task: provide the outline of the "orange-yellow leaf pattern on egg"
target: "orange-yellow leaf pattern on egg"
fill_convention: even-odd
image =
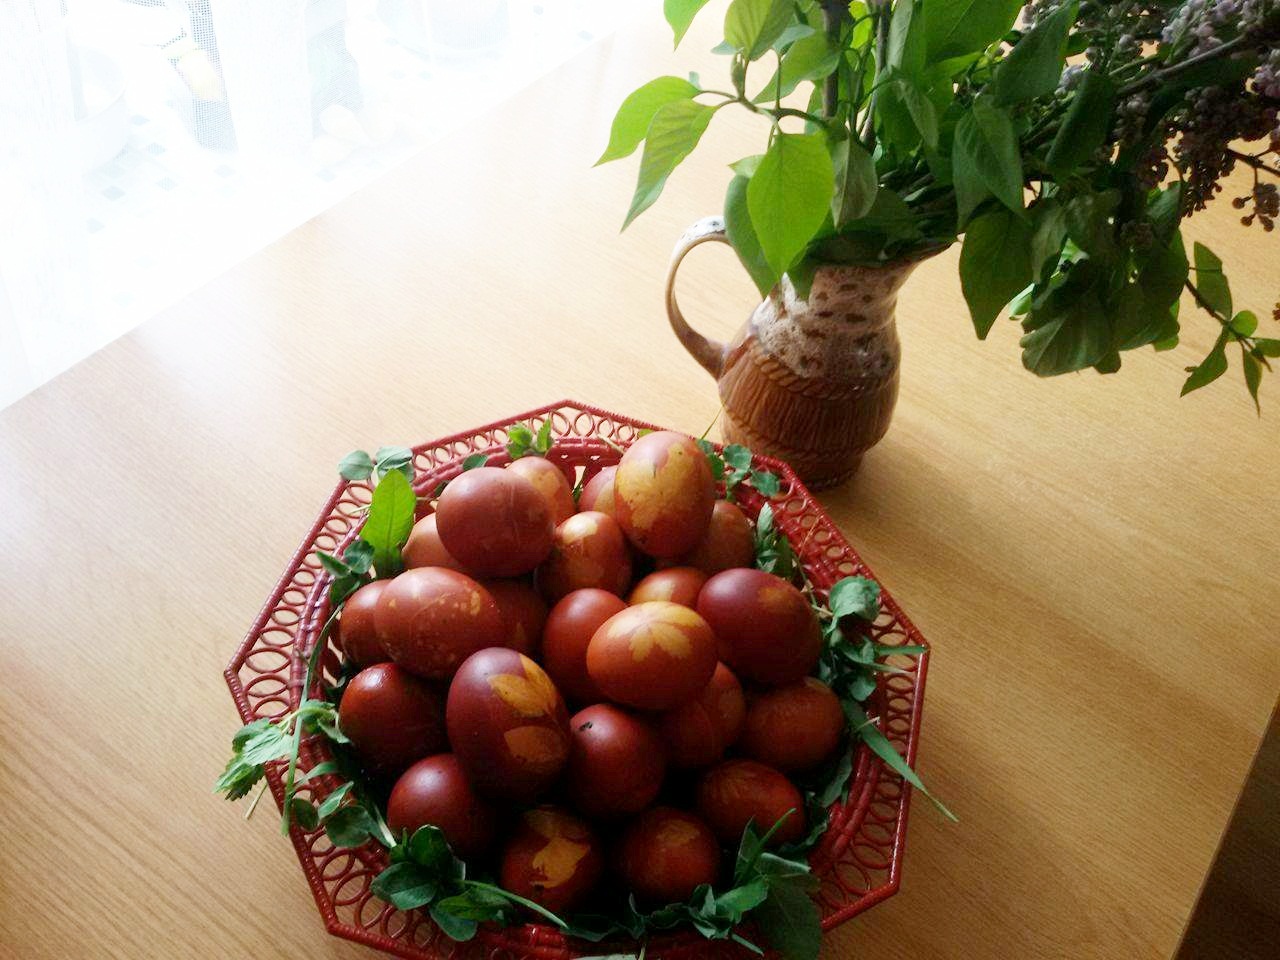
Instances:
[[[488,679],[489,686],[505,703],[523,717],[537,717],[551,715],[556,709],[559,697],[547,674],[536,666],[525,676],[510,674],[493,674]],[[533,663],[522,656],[522,661]]]
[[[557,768],[567,756],[568,746],[565,740],[557,730],[543,726],[526,725],[507,730],[504,734],[504,740],[508,749],[514,758],[531,767],[550,769]]]
[[[630,639],[630,647],[632,656],[635,661],[641,661],[647,658],[656,646],[675,659],[687,659],[691,651],[691,640],[684,630],[670,623],[654,621],[643,624],[634,630]]]
[[[579,864],[591,849],[588,844],[575,841],[564,836],[554,836],[548,839],[546,846],[532,856],[531,864],[534,870],[542,875],[545,885],[552,887],[558,887],[574,876]]]
[[[667,450],[665,460],[661,465],[640,461],[624,461],[620,464],[617,480],[639,493],[632,511],[632,523],[636,528],[645,529],[653,525],[663,511],[689,504],[698,488],[693,481],[698,466],[683,447],[675,446]]]
[[[699,831],[695,825],[682,819],[670,819],[661,823],[656,832],[654,839],[655,846],[671,849],[683,846],[699,839],[700,835]]]

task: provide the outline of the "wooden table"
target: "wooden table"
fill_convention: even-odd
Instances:
[[[210,792],[237,721],[219,673],[329,490],[336,460],[350,448],[421,441],[567,395],[699,433],[718,410],[713,386],[666,330],[660,286],[669,248],[687,222],[720,208],[729,161],[758,150],[765,129],[754,118],[724,113],[658,205],[619,237],[635,163],[591,169],[621,96],[655,74],[723,66],[708,55],[718,16],[703,16],[679,59],[654,8],[647,15],[451,139],[289,235],[0,415],[0,585],[0,655],[5,681],[0,699],[0,954],[17,957],[368,957],[366,951],[326,937],[292,852],[268,811],[250,821]],[[849,485],[821,500],[934,645],[920,772],[963,819],[952,826],[916,799],[901,894],[832,935],[826,955],[888,959],[1162,957],[1173,952],[1280,689],[1274,616],[1280,392],[1266,383],[1267,417],[1256,419],[1238,377],[1179,401],[1182,367],[1204,356],[1210,331],[1198,318],[1178,352],[1126,354],[1122,374],[1037,381],[1019,367],[1013,324],[978,343],[964,313],[952,251],[921,268],[902,296],[903,387],[894,427]],[[749,309],[752,288],[726,249],[702,249],[682,282],[685,310],[714,334],[728,335]],[[1236,230],[1226,203],[1191,228],[1229,256],[1239,299],[1264,310],[1274,296],[1275,241]]]

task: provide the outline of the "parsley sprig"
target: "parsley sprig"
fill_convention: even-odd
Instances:
[[[740,483],[749,482],[766,500],[776,497],[781,491],[781,479],[771,471],[755,468],[753,464],[753,454],[747,447],[737,444],[728,444],[720,451],[704,437],[696,441],[699,447],[707,458],[714,479],[724,484],[726,498],[732,502],[736,499],[735,492]]]

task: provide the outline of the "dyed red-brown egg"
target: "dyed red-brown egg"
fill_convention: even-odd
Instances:
[[[391,658],[377,638],[374,622],[374,611],[379,597],[390,581],[376,580],[359,588],[344,603],[338,624],[338,643],[348,660],[361,667],[387,661]]]
[[[538,456],[527,456],[516,460],[509,464],[506,469],[526,478],[546,501],[551,511],[554,523],[559,524],[575,513],[576,509],[572,494],[571,482],[567,480],[564,472],[547,460]]]
[[[621,458],[614,480],[615,509],[618,521],[628,538],[643,552],[655,557],[676,557],[694,548],[701,540],[708,529],[715,500],[714,481],[705,456],[692,438],[670,431],[657,431],[636,440]]]
[[[522,580],[487,580],[482,584],[496,602],[504,624],[505,640],[502,645],[526,654],[532,655],[538,647],[548,612],[547,606],[538,592],[532,585]]]
[[[581,589],[568,594],[553,606],[544,625],[541,653],[542,664],[559,689],[570,701],[582,704],[596,703],[606,698],[587,672],[586,655],[591,638],[603,623],[626,608],[626,603],[615,594],[599,589]]]
[[[700,592],[697,609],[718,638],[720,656],[741,678],[762,684],[779,685],[798,680],[812,671],[820,656],[822,644],[821,628],[815,613],[799,590],[781,578],[756,569],[730,569],[712,576]]]
[[[585,483],[580,493],[578,507],[580,511],[597,511],[615,517],[614,481],[617,465],[603,468]]]
[[[845,717],[840,701],[829,687],[815,678],[807,677],[792,684],[765,691],[752,698],[748,708],[739,748],[746,756],[785,772],[798,772],[816,767],[833,754],[839,745],[845,726]]]
[[[742,731],[747,708],[741,684],[723,663],[717,665],[710,682],[694,699],[662,715],[659,721],[659,730],[667,747],[668,758],[673,766],[684,768],[706,767],[719,761],[727,749],[737,741]]]
[[[449,679],[463,660],[478,650],[500,644],[505,636],[502,617],[492,596],[476,581],[462,573],[444,568],[427,567],[408,570],[391,580],[378,599],[374,617],[377,637],[393,660],[411,672],[432,679]]]
[[[693,698],[710,680],[716,665],[716,640],[704,619],[691,609],[665,601],[652,601],[627,608],[609,619],[594,634],[587,648],[587,667],[590,677],[609,699],[645,710],[668,710]]]
[[[548,806],[525,811],[503,854],[499,879],[503,888],[532,901],[555,913],[562,913],[578,905],[599,881],[604,869],[604,859],[601,844],[588,824],[564,810]]]
[[[585,708],[570,719],[571,748],[566,778],[568,795],[574,808],[592,819],[605,819],[637,813],[651,804],[661,788],[666,767],[664,746],[660,738],[646,722],[610,704],[601,703]]]
[[[709,577],[724,570],[741,567],[753,567],[755,563],[755,539],[754,528],[751,522],[738,506],[725,500],[717,500],[714,505],[708,529],[703,537],[694,548],[680,558],[680,564],[698,568]]]
[[[449,743],[472,783],[485,795],[513,802],[530,802],[546,789],[564,768],[569,752],[568,716],[563,700],[548,675],[533,660],[513,650],[495,647],[475,653],[462,664],[450,684],[446,712]]]
[[[800,839],[805,833],[804,802],[799,790],[780,771],[752,760],[727,760],[714,767],[704,775],[697,788],[697,809],[719,839],[727,845],[738,844],[748,822],[752,822],[758,834],[763,834],[785,815],[786,819],[771,838],[770,844],[775,846]]]
[[[418,759],[447,749],[441,697],[425,682],[394,663],[379,663],[361,670],[348,683],[339,706],[339,724],[364,766],[377,775],[397,774]]]
[[[650,601],[659,600],[672,602],[694,609],[701,589],[707,578],[701,571],[691,567],[671,567],[656,571],[644,577],[632,589],[629,599],[631,605]]]
[[[623,594],[631,581],[631,555],[628,543],[616,521],[601,512],[585,512],[571,516],[556,528],[551,553],[537,570],[537,582],[544,595],[553,603],[574,590],[589,588],[603,589],[616,594]]]
[[[443,545],[469,571],[480,577],[511,577],[529,572],[545,559],[550,551],[555,523],[548,502],[526,478],[510,471],[491,467],[480,467],[463,473],[451,481],[440,496],[436,511],[438,532]]]
[[[719,870],[720,853],[718,844],[710,828],[698,816],[670,807],[655,807],[643,813],[628,825],[619,844],[617,868],[625,884],[637,899],[651,906],[685,901],[700,884],[714,884]]]
[[[387,824],[398,839],[404,832],[411,836],[420,826],[431,825],[439,828],[457,856],[466,859],[483,856],[493,846],[498,826],[498,812],[491,803],[476,794],[455,756],[446,752],[417,761],[400,776],[390,794],[387,806]]]
[[[431,513],[416,522],[402,550],[402,557],[407,568],[430,567],[441,567],[467,573],[462,564],[447,551],[439,537],[436,514]]]

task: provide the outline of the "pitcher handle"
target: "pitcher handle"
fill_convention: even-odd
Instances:
[[[677,243],[673,251],[666,282],[666,304],[670,324],[680,342],[696,361],[715,378],[720,378],[728,349],[727,344],[709,339],[696,331],[688,324],[677,303],[675,288],[677,271],[688,252],[701,243],[713,240],[729,244],[722,216],[709,216],[698,221],[688,228]]]

